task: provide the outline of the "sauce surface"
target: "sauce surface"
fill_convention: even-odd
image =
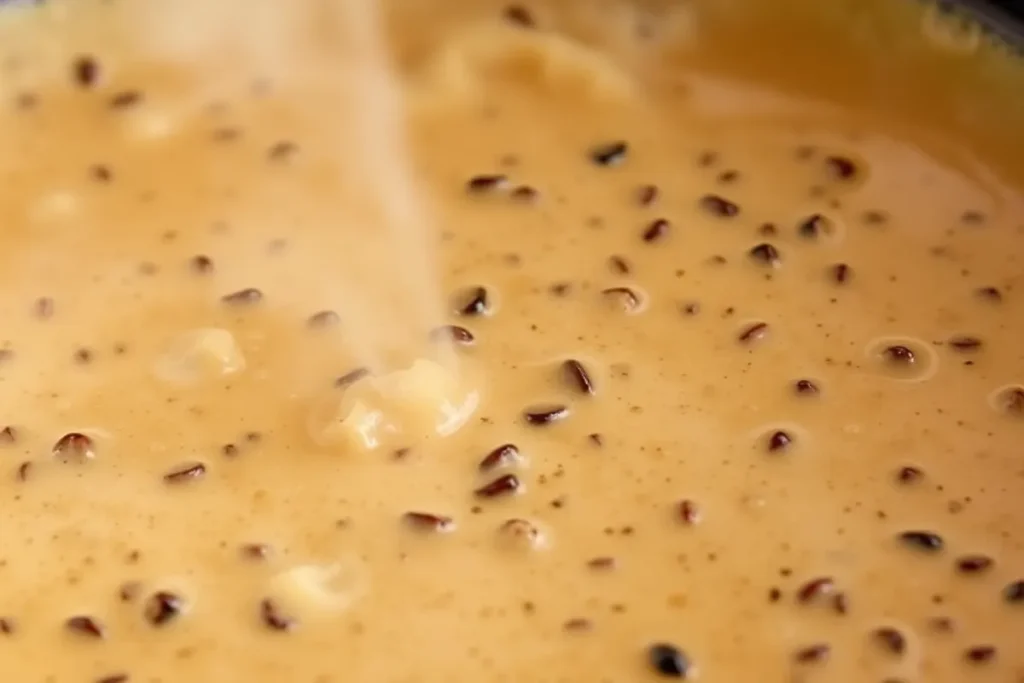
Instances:
[[[343,682],[609,682],[672,680],[785,683],[1024,681],[1024,459],[1024,199],[1019,115],[1023,68],[969,29],[951,31],[916,3],[834,3],[835,15],[799,2],[785,24],[754,3],[573,2],[512,6],[481,0],[393,3],[375,18],[365,4],[120,1],[12,7],[0,19],[0,315],[0,680],[22,683]]]

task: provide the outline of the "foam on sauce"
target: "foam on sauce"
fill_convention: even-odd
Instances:
[[[787,3],[786,21],[764,15],[765,2],[591,3],[401,2],[383,6],[399,89],[376,89],[389,66],[372,48],[379,36],[344,30],[376,22],[359,4],[277,2],[223,3],[78,1],[0,11],[0,580],[0,680],[57,682],[628,681],[947,682],[1023,680],[1024,584],[1024,356],[1022,143],[1018,94],[1024,68],[975,35],[945,31],[934,13],[909,2]]]

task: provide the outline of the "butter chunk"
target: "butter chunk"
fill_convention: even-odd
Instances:
[[[181,386],[195,385],[203,381],[240,372],[246,368],[245,359],[233,334],[225,329],[215,328],[203,328],[187,332],[172,340],[167,350],[158,360],[155,366],[155,373],[161,379],[169,383]]]
[[[523,85],[541,93],[560,93],[571,92],[590,101],[623,101],[635,94],[636,84],[628,72],[605,54],[590,46],[561,36],[481,26],[451,37],[442,49],[428,58],[412,83],[414,100],[421,104],[448,101],[453,97],[476,97],[490,84],[501,81]]]
[[[369,590],[369,576],[365,566],[353,558],[345,558],[334,562],[322,564],[304,564],[293,566],[271,577],[268,591],[270,596],[289,614],[301,619],[319,614],[345,611]]]
[[[367,376],[350,385],[341,397],[330,397],[314,410],[309,425],[312,438],[322,445],[350,447],[372,451],[384,445],[406,446],[412,441],[451,435],[463,425],[476,409],[480,397],[475,390],[466,388],[459,378],[437,363],[418,359],[409,368],[378,376]]]

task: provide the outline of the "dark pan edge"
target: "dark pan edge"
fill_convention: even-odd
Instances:
[[[1004,43],[1012,50],[1024,54],[1024,0],[923,0],[928,4],[932,4],[959,15],[971,17],[988,34]]]

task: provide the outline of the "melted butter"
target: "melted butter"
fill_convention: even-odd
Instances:
[[[291,13],[270,2],[234,33],[235,2],[209,14],[210,30],[179,31],[183,18],[123,1],[4,10],[0,91],[0,311],[3,315],[0,492],[0,675],[10,681],[311,681],[658,681],[647,654],[655,642],[680,647],[704,681],[1008,681],[1024,675],[1018,644],[1024,612],[1003,594],[1024,576],[1021,443],[1024,384],[1019,103],[1020,65],[970,40],[933,49],[934,16],[898,3],[795,3],[785,23],[764,15],[759,3],[694,3],[672,13],[659,4],[537,4],[507,20],[501,4],[451,1],[390,6],[387,18],[406,103],[411,164],[429,202],[408,202],[400,181],[381,185],[357,152],[360,91],[320,80],[351,58],[312,2]],[[441,322],[464,327],[476,343],[454,345],[458,366],[437,366],[430,329]],[[423,436],[472,391],[474,412],[444,438],[393,438],[402,425]],[[406,243],[387,230],[394,206],[421,222]],[[94,86],[75,84],[73,64],[86,53],[101,67]],[[362,435],[370,423],[392,425],[372,450]],[[465,295],[482,287],[489,305],[468,309]],[[433,319],[434,298],[450,302],[445,321]],[[958,568],[978,554],[992,561],[981,570]],[[479,175],[504,176],[501,181],[466,188]],[[320,400],[329,419],[310,433]],[[874,50],[879,35],[903,60]],[[315,438],[323,429],[342,429],[341,440]],[[352,383],[367,362],[382,371]],[[898,653],[880,628],[899,630]]]
[[[358,379],[345,389],[341,397],[331,396],[312,409],[309,429],[314,440],[323,445],[338,445],[344,450],[374,450],[391,443],[393,451],[432,437],[447,437],[459,430],[473,414],[479,400],[477,390],[465,388],[457,373],[435,362],[419,359],[408,368],[393,371],[379,377],[369,376]]]

